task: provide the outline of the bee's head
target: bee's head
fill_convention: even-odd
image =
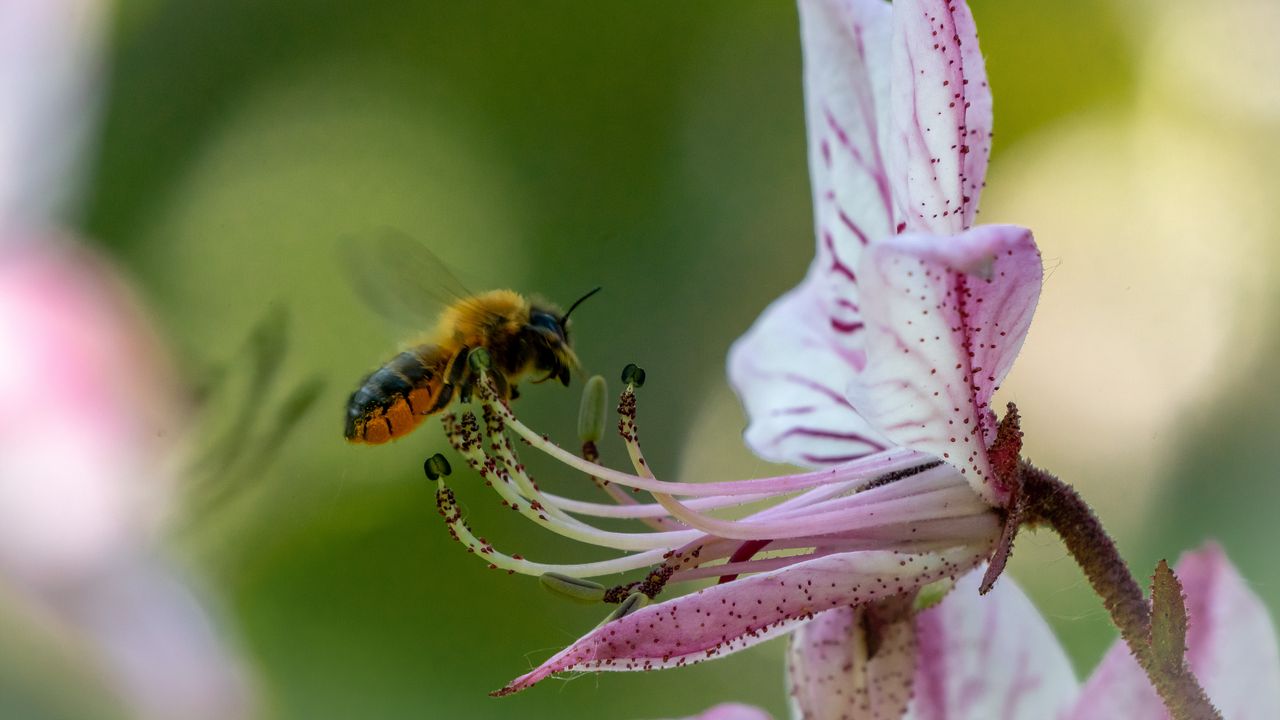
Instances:
[[[569,316],[581,303],[602,289],[597,287],[574,302],[567,311],[560,315],[554,307],[535,304],[531,307],[528,328],[538,340],[537,344],[537,365],[548,373],[547,379],[554,377],[567,387],[569,384],[570,370],[579,368],[578,359],[572,349],[569,338]]]

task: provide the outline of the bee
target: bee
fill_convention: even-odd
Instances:
[[[399,305],[406,305],[408,283],[433,283],[434,295],[454,296],[439,314],[434,330],[364,378],[348,402],[344,436],[352,443],[381,444],[408,434],[426,418],[447,408],[454,398],[469,399],[475,378],[468,361],[470,353],[482,347],[490,354],[491,376],[504,400],[519,397],[517,383],[527,376],[536,375],[535,384],[554,379],[567,387],[580,364],[570,342],[569,317],[574,310],[601,288],[586,293],[562,313],[554,304],[504,289],[475,294],[467,293],[442,263],[424,247],[406,238],[388,237],[379,243],[383,255],[397,257],[396,273],[400,279]],[[383,283],[375,295],[384,299],[398,294]],[[374,299],[374,307],[386,307],[387,303]]]

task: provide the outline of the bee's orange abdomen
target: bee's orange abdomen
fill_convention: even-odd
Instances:
[[[370,374],[351,397],[348,405],[345,432],[347,440],[357,443],[380,444],[402,436],[414,429],[433,408],[442,384],[441,378],[443,366],[447,359],[438,347],[424,346],[411,351],[402,352],[382,367]]]

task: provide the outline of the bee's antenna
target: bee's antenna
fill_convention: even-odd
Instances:
[[[573,303],[560,319],[561,324],[567,321],[570,315],[579,305],[592,296],[602,290],[602,287],[596,287],[596,288],[588,292]]]

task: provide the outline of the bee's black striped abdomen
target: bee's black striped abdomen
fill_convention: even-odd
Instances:
[[[440,370],[431,366],[431,354],[418,351],[406,351],[397,355],[383,366],[366,377],[349,401],[344,432],[346,439],[356,442],[381,443],[410,431],[429,410],[439,382],[433,382]]]

